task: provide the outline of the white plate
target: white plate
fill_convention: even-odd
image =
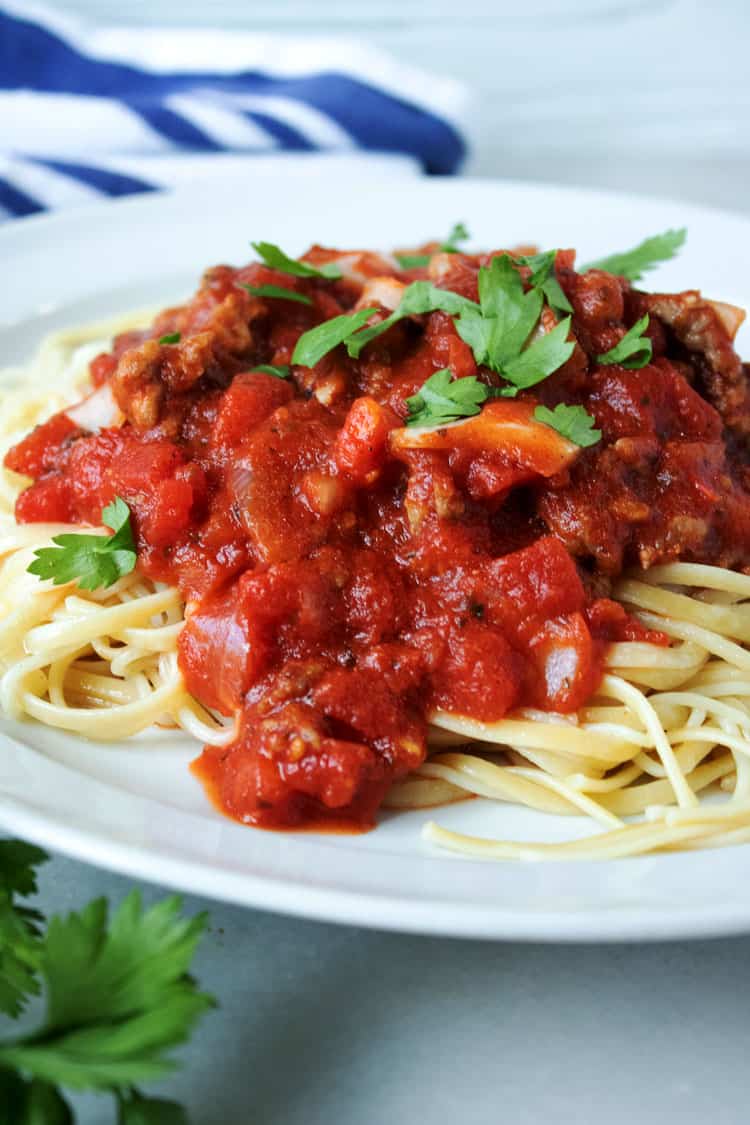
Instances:
[[[88,744],[34,724],[0,723],[0,824],[9,831],[107,868],[224,900],[323,919],[434,934],[543,940],[649,939],[726,934],[750,929],[749,846],[598,863],[495,865],[444,855],[420,843],[419,827],[428,817],[475,834],[550,840],[588,832],[585,823],[476,800],[435,811],[385,814],[377,830],[360,837],[270,833],[239,826],[215,813],[186,767],[198,748],[180,736],[148,735],[117,747]],[[583,260],[629,246],[648,234],[687,224],[690,241],[680,257],[649,277],[651,288],[701,287],[713,297],[750,305],[747,259],[750,248],[750,220],[691,206],[543,186],[454,180],[335,186],[322,180],[303,182],[296,178],[253,189],[252,179],[228,182],[220,193],[144,197],[56,216],[13,223],[0,230],[2,273],[0,336],[2,365],[26,358],[44,333],[150,303],[189,295],[207,264],[246,261],[251,239],[270,239],[297,253],[313,240],[347,247],[404,245],[446,232],[457,218],[467,222],[478,245],[495,246],[534,241],[543,246],[577,246]]]

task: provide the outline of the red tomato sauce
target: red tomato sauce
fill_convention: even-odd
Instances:
[[[653,360],[640,371],[598,364],[595,356],[615,344],[642,310],[628,283],[598,271],[576,274],[571,252],[558,252],[557,276],[573,306],[574,354],[561,370],[516,400],[494,400],[469,422],[421,432],[404,426],[407,398],[441,367],[491,383],[499,378],[478,365],[447,314],[438,312],[400,322],[352,360],[340,346],[311,368],[293,366],[286,380],[257,370],[259,364],[289,365],[299,335],[326,319],[379,301],[373,278],[403,283],[426,272],[403,273],[379,256],[357,252],[346,258],[353,275],[337,281],[291,277],[258,264],[211,269],[191,303],[163,312],[145,333],[127,333],[91,365],[94,385],[107,386],[126,421],[90,432],[59,413],[9,452],[5,465],[34,479],[17,501],[17,520],[99,524],[103,507],[118,494],[130,505],[142,572],[180,587],[187,606],[178,659],[189,690],[206,706],[240,719],[237,738],[227,749],[206,749],[196,769],[220,808],[238,820],[270,828],[319,824],[371,826],[388,787],[424,760],[428,716],[436,707],[490,723],[521,707],[574,712],[597,690],[607,645],[616,640],[668,640],[643,628],[608,597],[610,582],[625,566],[684,558],[744,566],[750,548],[750,507],[743,459],[705,375],[706,355],[697,358],[655,315],[652,319]],[[532,418],[536,404],[582,403],[604,433],[599,445],[581,450]],[[434,283],[476,299],[478,269],[490,256],[441,255],[432,258]],[[251,296],[239,283],[283,285],[309,297],[310,305]],[[306,258],[318,263],[338,255],[315,247]],[[179,332],[178,344],[158,341]]]

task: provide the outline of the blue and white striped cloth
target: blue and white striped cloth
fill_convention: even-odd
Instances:
[[[369,150],[383,159],[410,158],[414,165],[430,173],[453,173],[459,168],[466,150],[462,130],[466,101],[463,86],[440,75],[428,75],[358,41],[316,37],[299,38],[234,30],[88,28],[32,3],[0,3],[0,219],[226,175],[251,155],[261,164],[288,154],[337,154],[338,165]]]

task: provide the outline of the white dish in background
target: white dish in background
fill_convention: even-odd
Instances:
[[[443,854],[421,843],[419,829],[427,818],[478,835],[554,840],[590,831],[588,823],[477,800],[425,812],[385,813],[377,830],[361,836],[273,833],[246,828],[217,814],[186,767],[200,748],[183,736],[156,732],[116,746],[92,744],[37,725],[0,721],[0,825],[7,831],[104,867],[223,900],[334,921],[432,934],[538,940],[654,939],[725,934],[750,930],[749,846],[592,863],[490,864]],[[702,288],[709,296],[750,305],[746,263],[750,242],[750,220],[688,205],[553,187],[465,180],[334,183],[325,179],[253,183],[252,173],[208,194],[191,191],[135,199],[6,225],[0,231],[4,283],[0,319],[0,366],[25,360],[46,333],[153,303],[166,304],[190,294],[208,264],[248,260],[250,239],[269,239],[298,254],[311,242],[387,248],[441,236],[458,218],[468,223],[475,245],[493,247],[533,241],[542,246],[577,246],[582,260],[624,248],[669,227],[688,226],[688,244],[679,257],[648,276],[650,289]],[[739,350],[750,354],[747,330],[739,335]]]

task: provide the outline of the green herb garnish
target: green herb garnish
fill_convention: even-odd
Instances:
[[[321,278],[329,280],[335,280],[342,277],[341,269],[336,262],[325,263],[319,267],[314,267],[308,264],[289,257],[277,245],[263,241],[250,243],[267,266],[274,269],[297,277],[312,278]]]
[[[592,269],[600,269],[625,278],[630,281],[640,280],[643,274],[660,263],[674,257],[685,242],[687,234],[686,227],[674,230],[669,230],[661,234],[648,238],[629,251],[613,254],[589,263],[582,267],[582,272]]]
[[[44,990],[46,1011],[41,1025],[20,1036],[0,1042],[0,1120],[20,1125],[73,1125],[73,1114],[62,1089],[107,1091],[115,1097],[119,1125],[187,1125],[187,1115],[177,1103],[143,1095],[134,1084],[164,1076],[175,1068],[167,1053],[186,1039],[200,1016],[213,1004],[212,998],[200,992],[188,971],[205,924],[205,917],[181,918],[179,898],[173,897],[144,910],[137,892],[128,896],[109,920],[105,899],[94,900],[82,912],[52,918],[45,929],[43,916],[16,901],[36,891],[35,868],[47,858],[43,851],[19,841],[0,841],[0,1004],[9,1015],[16,1016],[28,997]]]
[[[455,244],[459,242],[463,242],[469,239],[470,235],[464,223],[459,222],[454,224],[445,241],[440,244],[439,251],[450,253],[460,253],[459,247]]]
[[[549,305],[555,312],[573,313],[573,309],[553,272],[557,250],[551,250],[539,254],[518,256],[515,261],[532,269],[529,282],[532,287],[540,289],[546,298]]]
[[[239,285],[253,296],[287,300],[309,305],[313,303],[310,297],[304,294],[283,287],[270,284],[265,284],[258,286],[254,286],[249,284],[241,283]]]
[[[456,320],[457,331],[472,349],[477,363],[484,364],[504,377],[511,385],[500,392],[512,397],[520,390],[534,385],[549,376],[571,357],[575,344],[567,339],[570,328],[570,317],[566,318],[553,329],[525,346],[540,316],[544,299],[541,287],[524,291],[523,282],[509,255],[503,253],[479,271],[479,289],[480,305],[464,308]]]
[[[455,244],[467,240],[470,236],[466,226],[460,222],[454,224],[445,241],[439,244],[437,252],[454,253],[460,253],[459,247]],[[395,256],[401,268],[406,269],[422,268],[429,265],[432,254],[396,254]]]
[[[596,422],[581,405],[573,405],[559,404],[552,410],[545,406],[536,406],[534,413],[535,419],[549,426],[574,443],[582,447],[592,446],[601,440],[602,435],[601,430],[594,428]]]
[[[51,579],[56,586],[76,580],[81,588],[91,590],[109,586],[134,569],[137,558],[128,505],[119,496],[102,511],[102,522],[114,532],[109,536],[67,533],[53,537],[52,541],[57,547],[40,548],[35,551],[35,559],[27,569],[41,579]]]
[[[473,375],[453,380],[451,370],[447,368],[438,371],[429,377],[417,393],[405,400],[409,411],[406,421],[407,426],[425,426],[435,424],[443,424],[479,414],[481,404],[487,400],[490,389]]]
[[[330,351],[340,344],[348,341],[366,322],[377,309],[368,307],[353,314],[342,314],[324,322],[302,334],[297,341],[292,357],[292,363],[311,368]]]
[[[617,364],[629,369],[640,369],[649,363],[652,357],[653,346],[650,338],[644,335],[649,323],[649,317],[647,313],[634,324],[616,345],[605,353],[597,356],[597,362],[604,365]]]
[[[265,373],[283,379],[289,378],[290,373],[290,366],[286,365],[281,365],[259,364],[252,367],[252,371]]]
[[[158,343],[161,345],[174,345],[179,343],[181,339],[181,333],[175,332],[176,333],[167,334],[159,338]]]
[[[567,339],[570,328],[570,317],[566,318],[552,330],[525,346],[538,321],[544,301],[542,286],[545,276],[538,287],[525,291],[521,277],[508,254],[496,257],[478,272],[479,304],[449,290],[440,289],[427,281],[416,281],[405,288],[396,309],[376,325],[364,327],[364,322],[373,310],[369,310],[357,328],[354,320],[365,312],[337,317],[303,334],[298,341],[292,362],[311,366],[333,347],[345,342],[349,356],[358,359],[364,347],[404,318],[440,310],[454,317],[458,333],[471,348],[477,363],[487,365],[505,378],[510,385],[499,392],[513,397],[520,390],[534,385],[562,366],[574,351],[574,342]]]
[[[431,254],[396,254],[395,257],[402,269],[407,270],[427,267],[431,258]]]
[[[354,358],[358,358],[363,348],[372,340],[381,335],[399,321],[409,316],[420,315],[435,311],[443,311],[454,316],[465,309],[476,306],[473,302],[451,291],[438,288],[428,281],[415,281],[405,288],[397,307],[391,314],[378,324],[362,329],[346,341],[348,354]]]

